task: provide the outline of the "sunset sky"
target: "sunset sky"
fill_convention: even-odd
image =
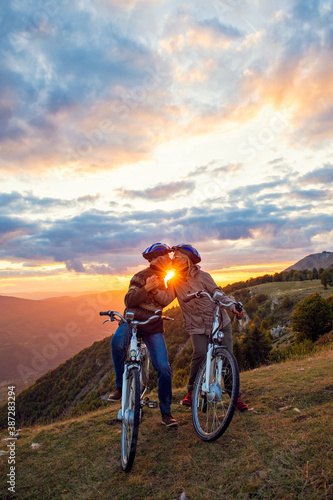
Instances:
[[[333,112],[333,2],[324,0],[283,1],[263,0],[195,0],[187,2],[155,0],[50,0],[43,2],[14,0],[0,3],[0,183],[0,294],[59,291],[97,291],[127,288],[129,278],[146,265],[140,253],[153,242],[192,243],[202,255],[202,266],[222,285],[258,275],[280,271],[309,254],[333,250],[333,152],[332,148]]]

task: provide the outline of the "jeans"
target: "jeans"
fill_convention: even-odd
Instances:
[[[147,347],[151,358],[152,363],[158,375],[158,394],[161,414],[171,413],[172,383],[171,371],[168,359],[168,355],[163,333],[147,334],[139,330],[137,330]],[[112,348],[112,356],[116,377],[116,383],[117,387],[122,387],[122,379],[124,368],[124,360],[126,356],[126,349],[125,340],[130,341],[127,337],[128,331],[128,325],[125,323],[119,325],[115,333],[112,338],[111,344]]]

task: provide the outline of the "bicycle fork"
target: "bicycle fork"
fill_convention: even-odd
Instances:
[[[124,369],[123,375],[122,390],[122,394],[121,407],[118,412],[118,420],[122,421],[125,409],[125,403],[127,399],[127,381],[129,373],[128,366],[129,365],[125,364]]]
[[[206,369],[205,380],[202,386],[202,391],[208,395],[209,395],[211,391],[211,387],[210,387],[213,376],[212,369],[213,369],[212,356],[214,348],[214,344],[209,344],[207,352],[206,361]],[[217,388],[221,389],[222,367],[222,360],[218,357],[215,369],[215,373],[214,394],[211,395],[213,398],[216,397]]]
[[[140,355],[137,338],[136,331],[137,330],[133,329],[132,335],[130,343],[129,352],[130,362],[125,362],[123,376],[122,393],[122,397],[121,408],[118,413],[118,420],[122,421],[125,417],[128,420],[130,417],[129,409],[124,407],[127,406],[127,397],[128,383],[127,383],[130,373],[131,367],[136,366],[140,370],[140,365],[139,363]]]

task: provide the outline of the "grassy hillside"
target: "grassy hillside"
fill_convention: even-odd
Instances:
[[[186,389],[175,389],[172,410],[180,425],[178,431],[165,429],[160,423],[159,409],[146,409],[140,429],[137,454],[132,471],[128,475],[122,472],[120,466],[120,425],[116,420],[118,405],[114,404],[98,411],[50,425],[24,428],[16,445],[16,492],[19,499],[131,499],[164,500],[179,499],[183,492],[188,500],[219,498],[224,499],[278,499],[327,500],[333,497],[333,425],[332,416],[333,374],[332,370],[333,350],[326,348],[313,357],[266,367],[240,374],[243,395],[252,410],[244,414],[236,414],[227,432],[215,443],[204,443],[196,437],[191,421],[191,411],[179,404]],[[0,498],[6,498],[7,487],[4,479],[8,471],[7,454],[0,457],[1,482]],[[1,442],[0,450],[6,451],[7,442]]]
[[[249,287],[248,290],[251,290],[255,294],[267,294],[272,299],[280,299],[287,295],[294,298],[295,302],[300,302],[306,295],[318,293],[324,298],[326,298],[332,295],[333,290],[330,286],[325,290],[319,279],[317,280],[296,281],[274,282],[266,283]]]

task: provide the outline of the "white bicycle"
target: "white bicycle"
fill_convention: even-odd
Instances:
[[[216,305],[215,310],[211,336],[210,334],[206,358],[198,373],[194,384],[192,400],[192,420],[196,434],[204,441],[213,441],[220,437],[227,429],[233,417],[239,393],[239,371],[237,362],[234,356],[224,344],[224,339],[222,320],[221,307],[228,307],[232,304],[234,304],[238,312],[242,312],[242,304],[233,302],[225,303],[218,299],[218,294],[212,296],[207,292],[203,290],[188,295],[184,300],[184,302],[204,297],[208,297]]]
[[[162,316],[162,312],[159,310],[147,320],[140,322],[134,319],[134,313],[129,311],[125,313],[125,319],[119,312],[111,311],[100,312],[100,316],[109,316],[108,321],[121,321],[128,324],[128,342],[127,355],[124,365],[121,408],[118,413],[118,418],[122,423],[121,446],[121,468],[128,473],[131,469],[134,461],[136,451],[139,427],[141,420],[143,406],[154,407],[158,405],[155,401],[149,401],[149,398],[143,398],[148,386],[149,370],[149,360],[148,349],[138,334],[138,327],[147,324],[154,319],[173,320],[173,318]]]

